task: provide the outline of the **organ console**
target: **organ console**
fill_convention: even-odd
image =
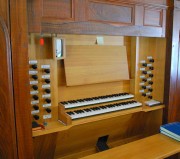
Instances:
[[[106,141],[105,147],[110,148],[118,146],[159,132],[159,127],[162,123],[162,115],[169,121],[178,117],[176,110],[177,106],[173,106],[174,101],[179,102],[177,95],[169,95],[169,91],[178,94],[178,81],[174,85],[173,81],[177,81],[178,69],[178,45],[179,25],[177,20],[173,23],[171,18],[178,19],[178,9],[175,9],[173,14],[168,9],[178,4],[178,1],[152,0],[130,0],[126,1],[122,0],[115,1],[109,0],[60,0],[56,1],[44,0],[39,0],[33,1],[30,0],[26,1],[12,1],[10,7],[4,7],[9,6],[8,2],[3,1],[3,17],[0,21],[3,25],[1,30],[2,54],[1,63],[8,66],[6,72],[10,75],[13,71],[13,80],[6,85],[6,76],[2,77],[3,84],[1,98],[6,99],[6,94],[13,92],[12,98],[8,97],[12,103],[7,102],[8,100],[3,100],[4,106],[2,110],[4,115],[12,114],[12,118],[4,118],[2,115],[3,127],[10,128],[16,127],[16,134],[7,135],[8,130],[2,132],[2,137],[7,136],[11,136],[7,143],[13,143],[19,147],[14,150],[14,156],[10,158],[18,156],[22,158],[26,156],[33,158],[30,153],[33,149],[35,159],[44,158],[61,158],[66,159],[83,157],[103,149],[96,146]],[[29,136],[31,136],[29,121],[31,117],[32,124],[33,148]],[[169,106],[170,111],[163,114],[164,100]],[[166,19],[169,20],[168,25],[168,31],[166,35]],[[164,93],[164,82],[168,87]],[[11,154],[6,151],[2,151],[4,155]],[[172,47],[173,40],[173,56],[170,54]],[[14,113],[12,110],[5,108],[16,108]],[[171,30],[173,24],[174,30],[173,36]],[[12,31],[8,39],[8,31]],[[166,82],[165,81],[165,72],[167,71]],[[29,57],[29,66],[26,64]],[[14,137],[14,142],[11,141],[11,137]],[[7,45],[12,44],[12,49]],[[12,124],[6,124],[9,120]],[[10,24],[7,28],[5,24]],[[16,119],[14,124],[14,114]],[[6,45],[10,38],[11,41]],[[3,38],[5,33],[6,39]],[[10,87],[14,89],[6,89]],[[6,56],[5,49],[8,56]]]
[[[44,41],[44,45],[39,45],[38,40],[41,36],[37,34],[30,34],[29,53],[29,79],[31,87],[30,93],[31,97],[31,103],[32,127],[35,145],[39,143],[39,136],[44,135],[48,137],[52,133],[56,134],[57,140],[55,140],[57,146],[55,156],[63,156],[67,149],[72,149],[76,150],[76,144],[72,145],[65,145],[71,141],[75,142],[81,135],[84,139],[77,145],[80,149],[87,143],[97,142],[98,138],[107,135],[111,137],[107,140],[112,140],[113,145],[115,145],[115,139],[117,135],[120,140],[118,133],[125,135],[125,131],[129,137],[135,136],[138,138],[143,134],[138,130],[140,125],[145,128],[144,133],[148,135],[157,131],[157,126],[161,124],[161,115],[163,107],[163,93],[159,88],[163,90],[164,84],[164,77],[165,65],[161,58],[165,56],[165,48],[160,50],[157,46],[158,42],[165,46],[165,39],[161,38],[128,37],[116,36],[102,36],[105,40],[104,46],[95,44],[96,39],[95,35],[91,36],[87,35],[57,35],[66,41],[66,46],[64,43],[64,50],[66,50],[66,56],[62,58],[55,57],[53,49],[54,36],[48,34],[43,35]],[[151,132],[146,132],[148,122],[154,126]],[[160,102],[158,104],[154,104],[147,105],[151,100]],[[151,48],[155,48],[153,51],[146,48],[147,44]],[[35,147],[35,151],[38,151],[39,147]],[[155,117],[156,124],[152,123]],[[128,127],[131,128],[128,135]],[[97,130],[95,135],[91,134]],[[78,152],[73,153],[79,156]],[[90,134],[91,141],[88,140]],[[125,125],[125,128],[119,129]],[[135,131],[131,130],[132,126]],[[68,138],[64,137],[69,134]],[[137,47],[140,49],[132,49]],[[87,133],[88,137],[85,137]]]

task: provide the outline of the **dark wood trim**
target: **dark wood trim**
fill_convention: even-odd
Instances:
[[[52,33],[71,34],[89,34],[108,35],[114,35],[133,36],[139,36],[158,37],[162,37],[166,36],[163,33],[163,29],[159,27],[155,27],[131,26],[119,26],[111,25],[103,23],[85,22],[79,22],[75,23],[72,23],[56,24],[42,23],[42,33]]]
[[[179,113],[180,109],[179,105],[180,101],[179,97],[180,89],[179,85],[180,81],[179,75],[180,67],[180,54],[179,50],[180,44],[179,45],[180,35],[180,23],[178,19],[179,19],[180,15],[180,9],[176,7],[176,0],[174,0],[174,3],[175,5],[173,9],[172,4],[171,2],[171,8],[169,11],[169,15],[167,16],[168,20],[167,27],[167,43],[166,72],[166,76],[165,81],[169,81],[170,82],[166,82],[165,87],[165,96],[164,96],[166,107],[164,114],[164,122],[167,123],[167,122],[180,121],[180,115]]]
[[[11,51],[9,34],[8,29],[2,17],[0,15],[0,41],[1,45],[0,50],[0,97],[0,158],[7,158],[16,159],[17,157],[17,151],[16,147],[17,145],[16,140],[16,136],[14,114],[14,102],[13,89],[12,74],[11,55]]]
[[[15,113],[17,138],[18,152],[18,158],[21,159],[31,159],[33,158],[32,137],[31,120],[30,93],[29,95],[30,89],[29,82],[28,67],[29,69],[28,62],[28,40],[27,35],[28,37],[27,26],[27,6],[26,1],[22,0],[10,0],[10,6],[11,36],[12,53],[13,73],[14,94],[15,104]]]

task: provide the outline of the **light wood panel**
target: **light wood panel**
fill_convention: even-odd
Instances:
[[[117,146],[143,137],[144,136],[148,136],[153,134],[158,133],[161,122],[162,122],[161,118],[162,108],[161,110],[153,111],[147,113],[141,112],[137,112],[132,114],[128,114],[112,118],[105,119],[103,120],[99,120],[92,122],[81,124],[74,126],[67,130],[59,132],[57,140],[57,144],[56,148],[55,157],[56,158],[60,157],[64,159],[77,158],[84,156],[90,153],[95,153],[96,149],[96,143],[98,138],[102,136],[109,135],[108,144],[111,147]],[[151,125],[151,131],[146,131],[147,129],[149,130],[149,125]],[[78,123],[84,119],[80,119],[79,121],[77,120]],[[59,143],[64,143],[63,145]],[[98,119],[98,115],[96,118]]]
[[[140,76],[143,75],[141,70],[139,69],[143,68],[141,63],[140,62],[144,60],[147,62],[145,63],[149,63],[147,57],[151,55],[155,62],[151,64],[154,68],[154,70],[150,70],[154,76],[152,78],[153,83],[152,87],[153,91],[151,94],[153,97],[153,99],[157,100],[163,103],[164,99],[164,85],[165,65],[165,55],[166,45],[165,47],[166,40],[163,38],[153,38],[137,37],[135,42],[133,43],[136,43],[136,60],[135,77],[136,75],[135,82],[135,93],[138,100],[142,101],[151,100],[146,97],[142,97],[141,92],[140,94],[139,90],[142,90],[140,84],[141,83],[143,82]],[[145,83],[145,86],[149,85],[146,81]],[[149,71],[148,67],[146,67],[146,71]],[[150,76],[146,75],[145,76],[146,79]],[[144,91],[147,92],[147,90]]]
[[[66,81],[68,86],[78,85],[82,85],[96,83],[109,82],[123,80],[128,80],[129,78],[129,74],[126,49],[125,47],[111,46],[67,46],[67,56],[65,60],[65,65]]]
[[[121,111],[108,114],[104,114],[90,117],[82,119],[79,119],[72,122],[72,124],[67,126],[61,122],[60,121],[56,121],[50,122],[46,128],[47,129],[45,129],[41,131],[34,131],[33,133],[33,137],[35,137],[51,133],[58,132],[59,132],[70,129],[72,127],[84,124],[88,124],[89,123],[103,120],[108,119],[115,118],[113,117],[118,117],[122,116],[139,112],[149,112],[149,114],[155,112],[153,111],[160,110],[158,111],[157,111],[157,115],[154,115],[158,117],[158,121],[161,121],[160,123],[161,123],[162,113],[161,115],[162,109],[166,106],[162,105],[158,105],[160,106],[149,107],[137,108],[126,110]],[[151,121],[151,115],[146,114],[148,115],[150,119],[149,121]],[[156,122],[157,118],[152,118],[156,120],[153,121]],[[151,130],[151,127],[150,128]]]
[[[103,41],[103,45],[114,45],[123,46],[124,44],[124,37],[122,36],[113,36],[97,35],[78,35],[68,34],[70,35],[66,34],[57,34],[57,37],[61,37],[66,39],[66,45],[95,45],[99,44],[97,42],[97,37],[102,37],[104,42]]]

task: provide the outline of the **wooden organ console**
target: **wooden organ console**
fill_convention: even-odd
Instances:
[[[30,92],[31,101],[32,127],[34,140],[35,156],[38,158],[43,155],[38,144],[47,144],[51,146],[56,145],[53,149],[53,154],[55,158],[73,158],[82,157],[96,152],[96,143],[99,137],[108,136],[108,145],[112,147],[147,136],[157,133],[162,122],[163,102],[163,97],[165,65],[166,38],[135,37],[115,36],[101,36],[104,41],[103,45],[97,44],[97,35],[71,35],[65,34],[61,35],[57,34],[56,39],[64,39],[65,57],[61,58],[56,58],[54,49],[54,37],[50,34],[29,34],[29,75],[31,89]],[[39,41],[43,38],[43,46]],[[49,138],[54,141],[49,141]]]
[[[111,148],[158,133],[162,120],[164,104],[165,67],[166,55],[166,42],[165,31],[167,4],[164,0],[150,2],[148,0],[144,2],[137,0],[128,1],[88,0],[84,1],[80,0],[56,1],[43,0],[39,1],[28,1],[28,28],[29,32],[28,41],[29,72],[30,92],[30,100],[34,154],[35,158],[40,158],[73,159],[87,156],[95,153],[101,149],[97,145],[102,140],[105,148]]]

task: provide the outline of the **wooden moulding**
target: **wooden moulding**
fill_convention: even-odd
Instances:
[[[61,120],[64,124],[68,125],[72,124],[72,120],[68,114],[66,114],[65,109],[65,107],[61,104],[59,102],[58,114],[60,122]]]

